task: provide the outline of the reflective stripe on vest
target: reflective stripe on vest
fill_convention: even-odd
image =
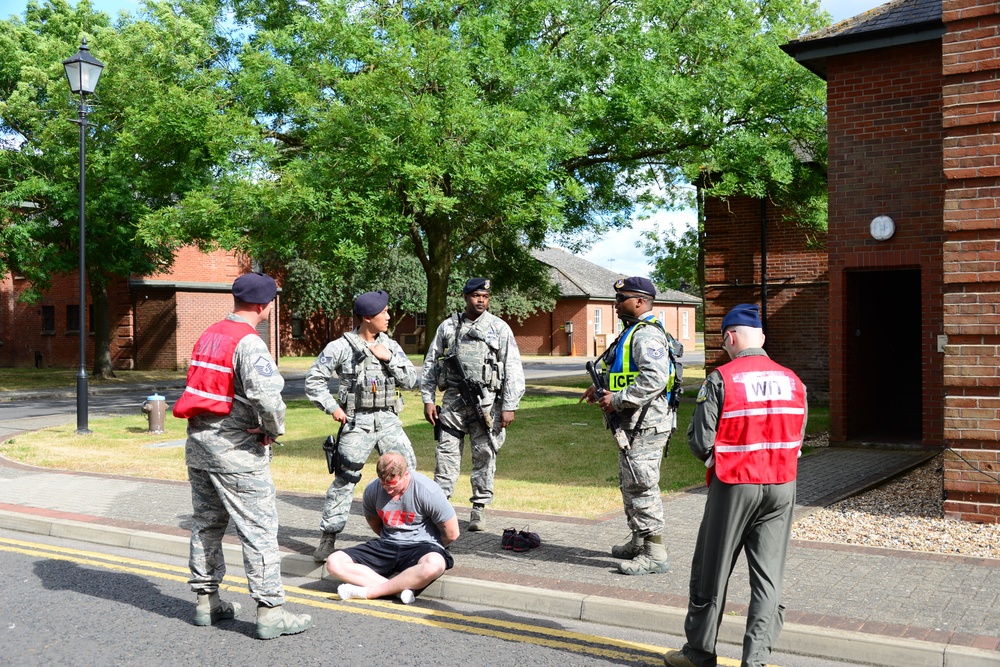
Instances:
[[[249,323],[230,320],[224,320],[209,327],[197,342],[192,353],[185,390],[173,407],[173,416],[180,418],[189,418],[205,413],[223,416],[230,414],[235,396],[235,383],[233,363],[234,351],[239,342],[247,335],[257,335],[255,330]]]
[[[778,484],[792,481],[796,478],[798,453],[802,443],[801,434],[806,412],[804,386],[794,372],[779,365],[764,355],[750,355],[733,360],[718,369],[724,381],[724,399],[714,447],[715,473],[720,480],[727,483]]]

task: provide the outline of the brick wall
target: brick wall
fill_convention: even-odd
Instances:
[[[944,441],[951,449],[945,455],[945,516],[992,523],[1000,522],[1000,460],[1000,418],[1000,295],[1000,144],[997,112],[1000,107],[1000,16],[997,3],[978,0],[943,0],[942,9],[947,31],[942,41],[943,73],[943,163],[947,187],[944,204],[944,329],[948,337],[944,363]]]
[[[808,386],[811,396],[822,398],[828,390],[828,294],[826,252],[820,247],[812,247],[810,242],[822,241],[807,234],[793,223],[782,221],[782,213],[769,204],[767,210],[767,257],[768,295],[765,345],[769,355],[776,361],[794,370]],[[735,196],[727,200],[708,199],[705,208],[705,336],[706,364],[710,371],[730,358],[721,348],[721,322],[726,312],[739,303],[761,303],[761,200]]]
[[[848,272],[917,268],[920,272],[921,327],[920,336],[921,376],[923,397],[921,430],[924,445],[942,443],[942,354],[937,351],[937,336],[943,332],[942,232],[940,219],[944,198],[944,179],[941,172],[943,132],[941,126],[941,44],[933,41],[828,58],[829,203],[830,359],[831,440],[844,440],[848,435],[847,393],[853,389],[845,358],[848,345]],[[875,241],[868,230],[872,218],[887,214],[896,221],[896,234],[887,241]]]

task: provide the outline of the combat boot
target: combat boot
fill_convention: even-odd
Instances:
[[[207,594],[199,594],[193,622],[197,626],[209,626],[221,620],[232,619],[239,615],[241,608],[240,603],[229,603],[221,600],[218,591]]]
[[[630,560],[641,554],[644,541],[638,532],[633,532],[630,541],[620,545],[616,545],[612,547],[611,553],[613,557],[628,560]]]
[[[318,562],[325,562],[329,555],[333,553],[336,549],[335,545],[336,541],[337,533],[331,532],[323,532],[321,538],[319,545],[313,554],[314,560]]]
[[[484,504],[474,503],[471,511],[469,524],[467,530],[471,532],[485,531],[486,527],[486,512]]]
[[[256,636],[259,639],[269,640],[284,635],[298,634],[312,627],[312,617],[307,614],[294,615],[284,610],[282,606],[270,607],[259,604],[257,613]]]
[[[667,572],[669,568],[666,549],[662,542],[662,536],[647,536],[644,542],[642,552],[631,560],[619,563],[618,568],[620,573],[628,575],[640,575]]]

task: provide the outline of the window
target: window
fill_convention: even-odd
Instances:
[[[304,338],[304,320],[300,315],[294,314],[291,319],[291,334],[293,339],[300,339]]]
[[[594,333],[599,334],[603,333],[603,309],[599,307],[594,310]]]
[[[42,333],[55,333],[55,310],[54,306],[42,306],[40,313],[42,318]]]
[[[80,328],[79,315],[79,308],[77,304],[66,305],[66,329],[67,333],[75,332],[79,332]]]
[[[426,327],[427,323],[427,317],[426,312],[420,312],[415,314],[415,323],[417,327]]]
[[[687,339],[690,337],[689,332],[689,312],[685,309],[682,313],[682,333],[681,335],[682,339]]]
[[[659,311],[658,319],[662,325],[663,324],[665,327],[665,310],[660,309],[662,310]]]

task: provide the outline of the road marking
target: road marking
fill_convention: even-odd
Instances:
[[[361,600],[341,601],[334,592],[318,591],[295,586],[285,586],[287,601],[338,612],[347,613],[530,644],[615,660],[626,660],[642,664],[662,666],[662,655],[669,649],[664,647],[538,626],[520,622],[499,620],[481,616],[410,606],[404,607],[388,600]],[[0,551],[65,561],[148,577],[187,583],[190,575],[189,568],[90,551],[5,538],[0,538]],[[245,594],[249,593],[243,578],[226,576],[219,589]],[[740,661],[719,657],[718,664],[725,667],[739,667]]]

